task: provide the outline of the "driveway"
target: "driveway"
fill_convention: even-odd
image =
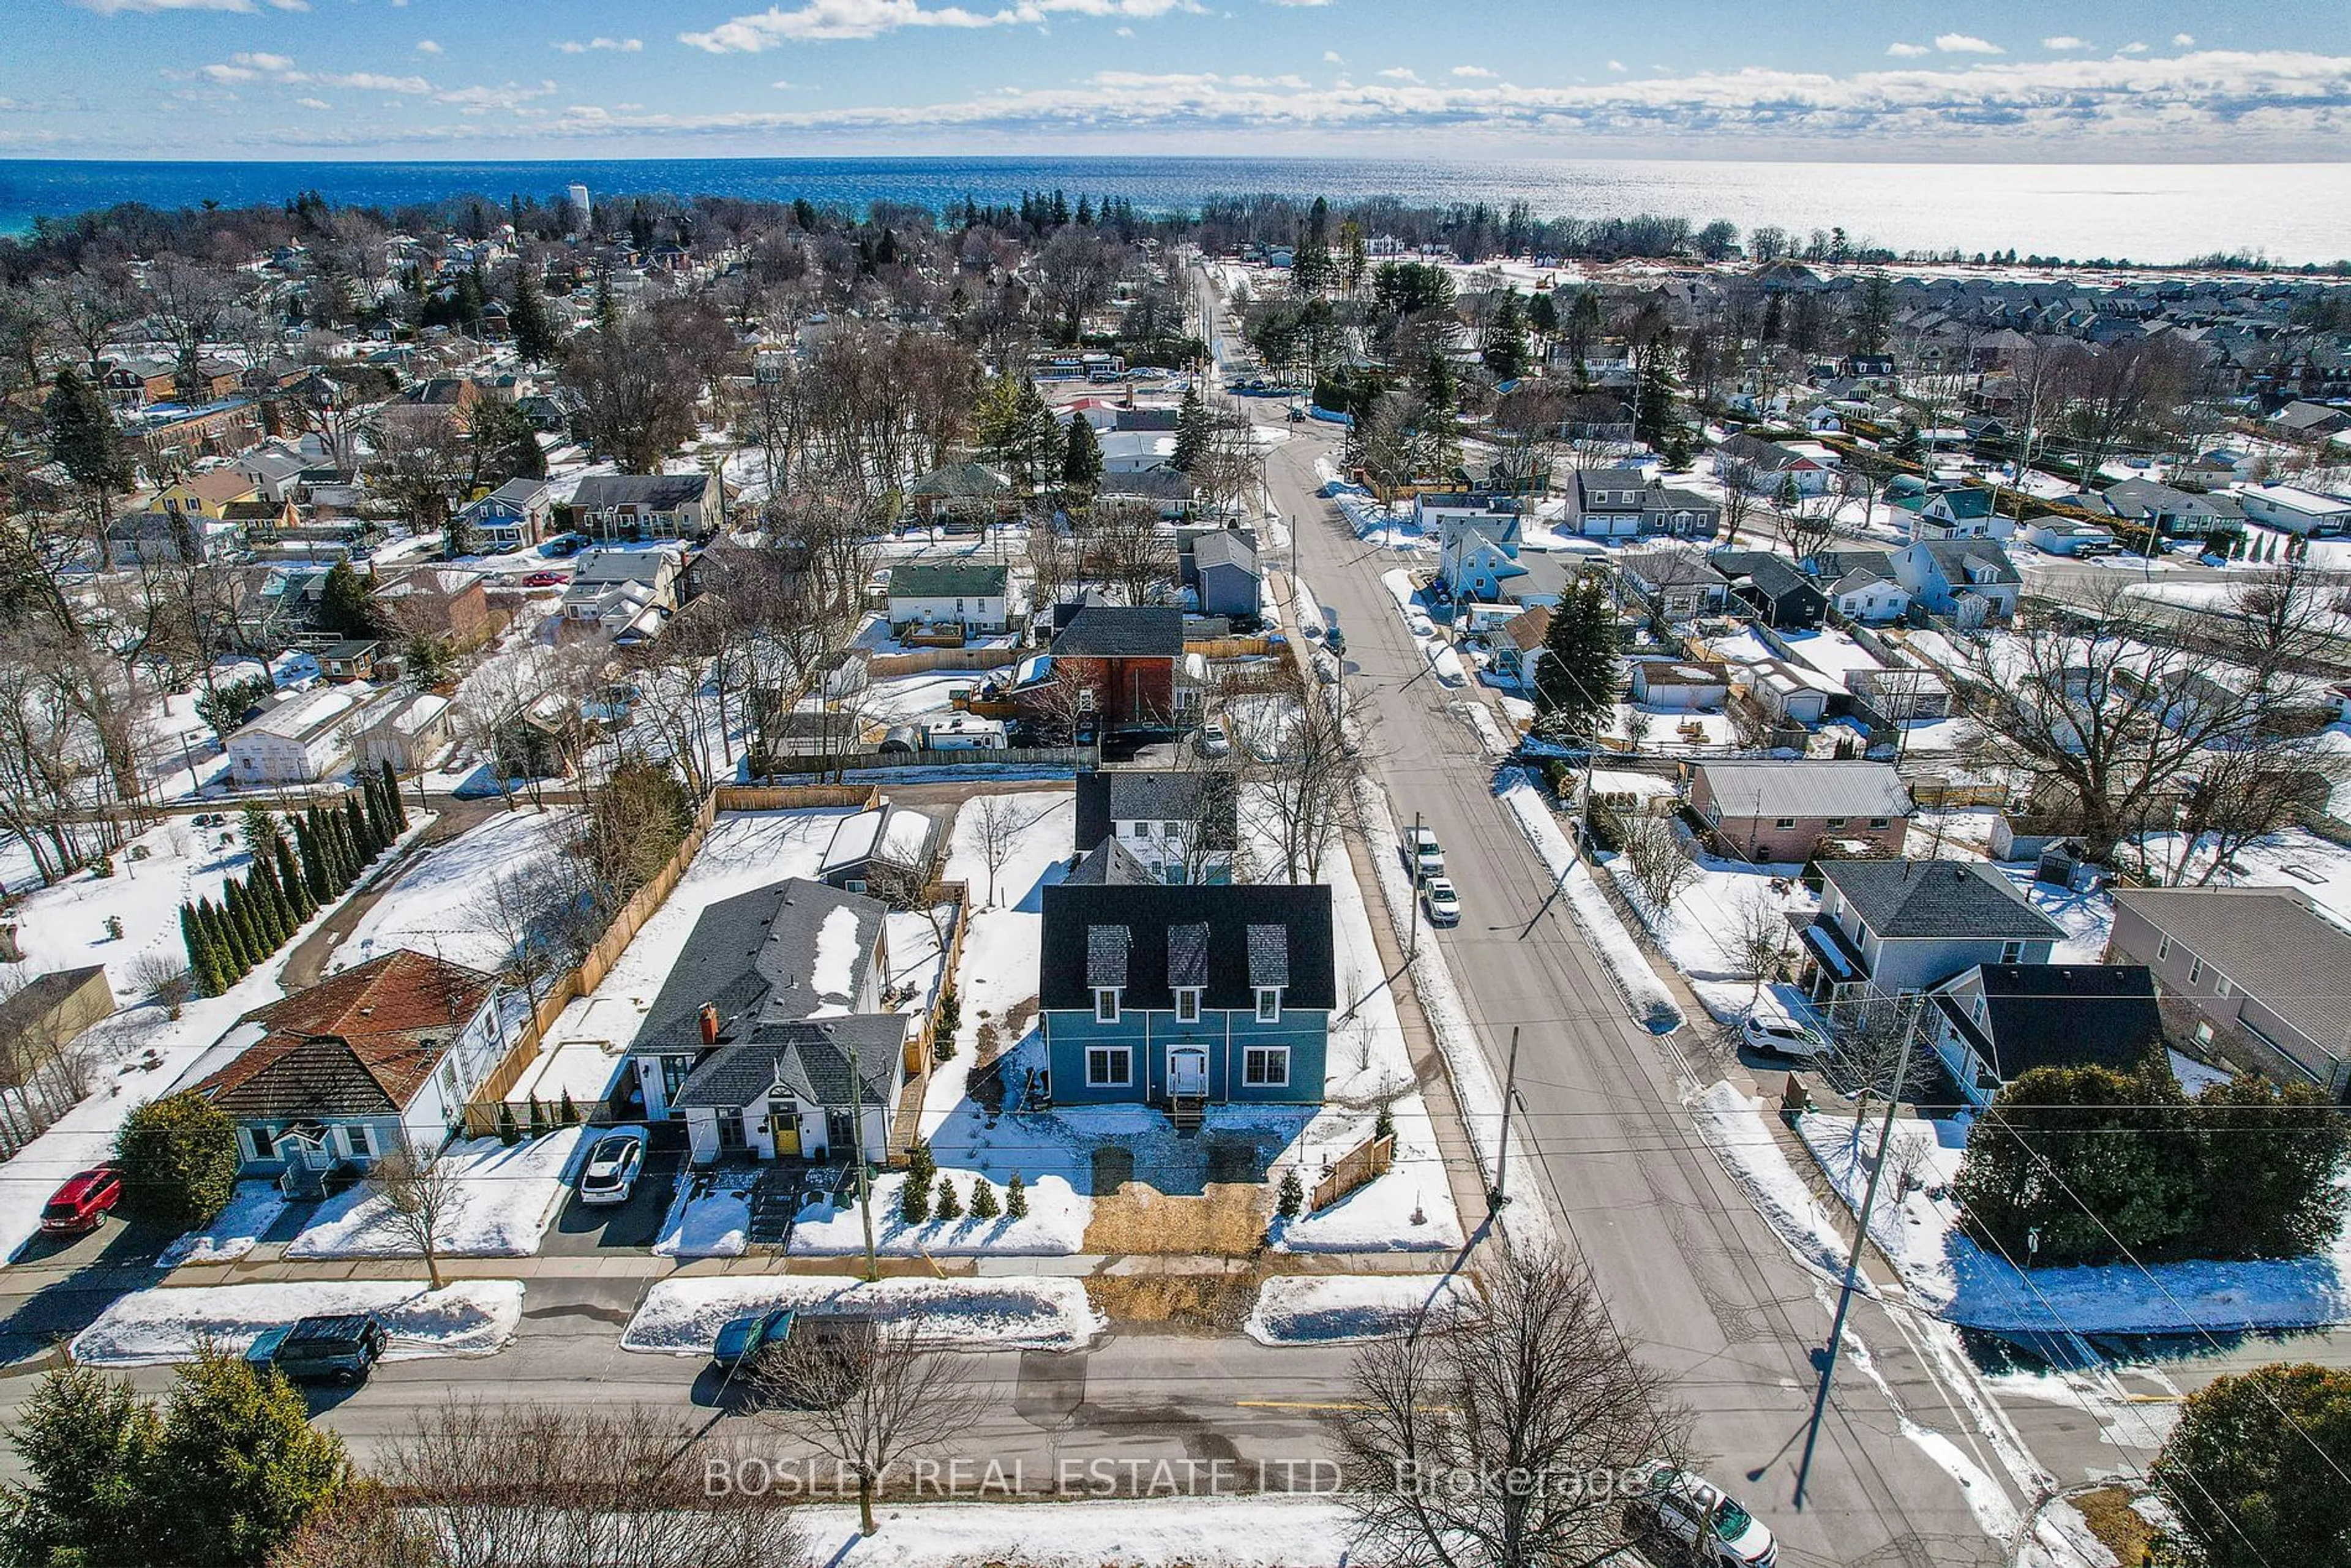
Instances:
[[[567,1193],[555,1222],[541,1238],[541,1256],[589,1256],[613,1250],[647,1251],[657,1240],[684,1163],[684,1150],[649,1149],[638,1182],[626,1203],[606,1206],[582,1204],[575,1188]]]

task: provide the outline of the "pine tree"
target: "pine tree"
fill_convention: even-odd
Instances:
[[[388,846],[396,835],[392,827],[388,810],[383,802],[379,779],[371,773],[362,772],[360,776],[360,790],[364,815],[368,822],[371,834],[380,848]]]
[[[1614,614],[1605,586],[1597,576],[1586,576],[1571,587],[1554,608],[1535,676],[1539,728],[1545,737],[1588,744],[1605,725],[1623,683]]]
[[[224,924],[240,977],[250,972],[262,956],[257,936],[246,912],[241,889],[234,879],[225,882],[223,892]]]
[[[62,368],[42,410],[50,457],[64,468],[75,484],[89,491],[97,501],[101,530],[111,519],[110,497],[130,490],[134,477],[133,464],[120,431],[103,396],[76,368]]]
[[[521,269],[509,315],[509,324],[518,355],[527,362],[542,365],[554,359],[559,347],[534,268],[527,265]]]
[[[329,883],[322,849],[315,833],[316,818],[314,810],[304,818],[295,820],[294,831],[297,853],[301,864],[301,875],[307,900],[314,909],[324,903],[329,895]]]
[[[571,1127],[580,1124],[580,1114],[568,1087],[562,1091],[559,1109],[560,1124],[565,1127]]]
[[[387,802],[394,823],[399,831],[405,831],[411,823],[400,789],[398,776],[388,758],[381,761],[380,770]]]
[[[240,1354],[209,1347],[179,1369],[166,1405],[152,1471],[148,1520],[156,1535],[149,1561],[194,1564],[257,1563],[272,1560],[311,1512],[330,1500],[349,1471],[342,1441],[331,1432],[310,1427],[306,1399],[291,1382],[275,1373],[252,1367]]]
[[[991,1220],[999,1217],[1001,1210],[996,1191],[984,1176],[975,1176],[969,1213],[977,1219]]]
[[[502,1145],[511,1147],[521,1142],[521,1134],[515,1118],[511,1104],[501,1103],[496,1124],[496,1135]]]
[[[1008,1217],[1014,1219],[1026,1218],[1029,1207],[1026,1186],[1021,1176],[1017,1171],[1009,1178],[1006,1192],[1006,1209]]]
[[[962,1202],[950,1177],[943,1175],[938,1177],[935,1207],[936,1218],[943,1222],[960,1219],[964,1213]]]
[[[1286,1171],[1279,1187],[1276,1204],[1276,1213],[1282,1220],[1295,1218],[1304,1207],[1305,1196],[1302,1185],[1296,1167],[1292,1166]]]
[[[907,1166],[901,1195],[901,1218],[909,1225],[925,1223],[932,1216],[932,1184],[935,1175],[935,1163],[927,1141],[917,1137],[909,1148]]]
[[[199,991],[205,996],[217,996],[224,988],[194,904],[187,902],[180,907],[180,927],[192,977]]]
[[[274,858],[278,883],[286,894],[298,923],[307,921],[316,911],[317,904],[311,896],[307,879],[298,864],[294,849],[282,835],[275,846]]]
[[[355,849],[354,874],[375,859],[381,847],[375,839],[358,793],[354,791],[344,796],[343,813],[347,821],[349,837]]]
[[[1196,384],[1187,388],[1179,412],[1172,465],[1178,471],[1190,472],[1206,450],[1211,434],[1207,413]]]
[[[549,1130],[544,1107],[537,1095],[533,1092],[528,1103],[528,1134],[533,1140],[545,1136]]]
[[[1103,469],[1103,455],[1090,422],[1081,414],[1071,416],[1065,443],[1060,476],[1063,488],[1072,495],[1091,497],[1099,484]]]

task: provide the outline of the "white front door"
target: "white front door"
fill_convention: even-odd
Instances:
[[[1169,1059],[1169,1092],[1180,1096],[1204,1096],[1207,1092],[1207,1052],[1199,1048],[1178,1048],[1171,1050]]]

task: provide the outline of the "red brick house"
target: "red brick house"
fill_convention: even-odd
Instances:
[[[1045,735],[1086,727],[1089,718],[1104,732],[1172,728],[1179,716],[1176,669],[1184,655],[1182,611],[1168,607],[1130,607],[1088,604],[1056,607],[1056,633],[1047,653],[1024,664],[1013,697],[1023,721]]]

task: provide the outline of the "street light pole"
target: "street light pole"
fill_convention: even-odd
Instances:
[[[1856,1218],[1856,1230],[1850,1250],[1808,1426],[1792,1503],[1799,1511],[1802,1507],[1811,1467],[1841,1347],[1842,1335],[1856,1285],[1862,1252],[1867,1241],[1869,1224],[1880,1182],[1889,1155],[1891,1133],[1907,1071],[1918,1020],[1915,1009],[1904,1031],[1895,1080],[1887,1094],[1877,1152]]]

